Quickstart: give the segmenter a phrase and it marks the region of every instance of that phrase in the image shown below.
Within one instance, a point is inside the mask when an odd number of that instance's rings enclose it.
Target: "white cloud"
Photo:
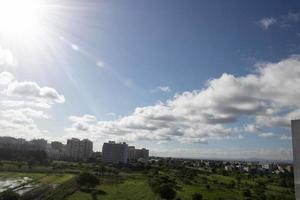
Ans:
[[[276,127],[284,125],[286,126],[292,116],[293,118],[300,117],[300,101],[300,56],[293,56],[275,63],[261,63],[256,66],[254,73],[238,77],[225,73],[218,78],[212,79],[207,82],[206,87],[199,90],[189,91],[178,94],[173,98],[163,103],[159,103],[153,106],[137,107],[132,114],[123,117],[119,119],[108,121],[96,121],[85,123],[90,128],[85,128],[85,134],[92,135],[96,137],[118,138],[131,141],[142,140],[176,140],[180,142],[195,142],[204,143],[212,139],[234,139],[243,138],[239,133],[243,130],[248,132],[261,131],[266,127]],[[246,117],[249,121],[245,127],[239,128],[229,128],[236,126],[242,117]],[[76,125],[71,128],[67,128],[67,132],[76,132]],[[261,137],[270,137],[272,134],[261,134]],[[281,114],[286,112],[288,109],[288,114]],[[277,118],[281,120],[273,120]]]
[[[170,92],[171,90],[169,86],[159,86],[158,89],[163,92]]]
[[[281,135],[280,138],[282,140],[292,140],[292,137],[287,135]]]
[[[113,112],[110,112],[106,114],[111,117],[115,117],[116,115],[117,114]]]
[[[37,138],[42,138],[40,137],[46,138],[48,134],[47,130],[42,130],[37,127],[33,120],[24,118],[18,119],[20,118],[16,118],[12,120],[2,119],[0,119],[0,136],[9,136],[13,137],[30,139]]]
[[[14,97],[21,97],[31,99],[35,99],[41,101],[45,101],[50,103],[54,103],[54,102],[58,103],[62,103],[66,102],[64,96],[59,94],[55,89],[48,87],[40,87],[37,83],[33,82],[26,81],[24,82],[18,82],[16,81],[8,85],[8,87],[6,91],[7,96]]]
[[[156,87],[156,88],[151,90],[150,92],[153,93],[161,92],[168,93],[172,91],[170,87],[168,86],[160,86]]]
[[[19,109],[14,109],[2,110],[0,113],[0,136],[4,136],[21,137],[29,139],[31,138],[40,137],[46,137],[47,131],[43,130],[40,130],[34,120],[37,119],[48,119],[49,117],[44,111],[31,109],[32,108],[21,108]]]
[[[48,119],[49,117],[48,115],[43,112],[45,111],[36,110],[29,108],[19,108],[21,109],[16,109],[2,110],[1,112],[1,116],[7,118],[13,119],[14,118],[41,118]]]
[[[272,25],[276,23],[277,21],[275,18],[271,17],[265,17],[267,18],[263,18],[258,21],[258,25],[263,29],[266,30]]]
[[[244,126],[244,130],[245,132],[254,133],[258,131],[259,131],[259,129],[258,125],[254,124],[248,124]]]
[[[98,119],[96,117],[92,115],[86,115],[88,114],[84,115],[81,117],[74,116],[70,116],[69,119],[71,122],[94,122]]]
[[[293,26],[300,21],[300,12],[289,12],[289,13],[279,16],[275,17],[277,18],[272,17],[268,17],[260,19],[257,23],[263,30],[267,30],[270,26],[276,25],[281,28],[285,28]]]
[[[41,87],[36,83],[27,81],[23,82],[19,82],[11,73],[7,72],[2,72],[0,75],[0,85],[2,90],[1,94],[0,107],[1,107],[0,114],[0,136],[5,136],[22,137],[28,139],[36,138],[39,137],[48,138],[48,131],[40,129],[37,124],[40,120],[51,118],[46,112],[38,109],[48,109],[55,103],[62,103],[65,101],[64,96],[58,93],[55,89],[48,87]]]
[[[17,64],[17,62],[12,53],[9,49],[5,49],[0,46],[0,66],[12,66]]]
[[[270,132],[265,132],[267,133],[261,133],[260,132],[259,137],[265,138],[269,138],[274,137],[274,133]]]
[[[11,73],[4,71],[5,72],[1,72],[0,75],[0,85],[7,85],[14,81],[15,78],[14,77]]]
[[[290,20],[295,21],[295,22],[300,21],[300,13],[298,12],[289,12],[286,18]]]
[[[285,114],[276,115],[276,112],[275,115],[257,116],[256,118],[256,122],[257,126],[276,127],[285,127],[287,128],[291,126],[291,120],[292,120],[300,118],[300,109],[295,108],[295,109]]]
[[[14,100],[2,100],[1,102],[0,100],[0,105],[2,105],[4,107],[35,107],[47,109],[51,107],[51,105],[45,102],[33,101]]]

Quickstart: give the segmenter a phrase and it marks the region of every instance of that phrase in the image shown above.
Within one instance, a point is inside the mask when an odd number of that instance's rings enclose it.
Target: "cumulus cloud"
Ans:
[[[2,110],[1,112],[1,116],[7,118],[12,118],[10,119],[17,118],[41,118],[48,119],[49,117],[48,115],[43,112],[45,111],[30,109],[32,108],[21,108],[19,109],[14,109]]]
[[[44,109],[48,109],[55,103],[62,103],[65,101],[64,96],[58,93],[54,88],[46,87],[41,87],[36,83],[27,81],[21,82],[16,79],[12,73],[6,72],[1,72],[0,75],[1,98],[0,103],[0,135],[3,136],[7,135],[11,136],[27,138],[28,139],[38,137],[42,137],[47,138],[48,132],[39,128],[35,120],[41,120],[50,118],[49,114],[46,113]]]
[[[0,66],[9,66],[16,65],[17,62],[12,53],[9,49],[4,49],[4,48],[0,46]]]
[[[48,119],[49,117],[44,111],[32,109],[30,108],[22,108],[18,109],[12,109],[2,110],[0,113],[0,131],[1,129],[0,135],[3,136],[7,136],[7,135],[15,137],[31,138],[38,137],[44,137],[47,132],[47,131],[39,129],[35,122],[35,119]]]
[[[36,82],[26,81],[21,82],[15,79],[14,75],[9,72],[4,71],[0,73],[0,86],[1,86],[6,88],[0,93],[3,94],[8,98],[15,97],[20,99],[10,99],[1,101],[2,105],[10,107],[17,107],[22,105],[27,106],[33,106],[40,107],[49,108],[51,104],[58,103],[64,103],[65,99],[63,95],[59,94],[54,88],[48,87],[43,87],[39,86]]]
[[[262,132],[264,128],[287,126],[291,118],[300,117],[300,87],[300,56],[293,56],[275,63],[261,63],[256,66],[254,73],[243,76],[237,77],[233,75],[224,73],[219,78],[211,79],[207,82],[206,87],[199,90],[189,91],[175,95],[173,99],[150,106],[136,108],[133,113],[116,120],[108,121],[98,121],[88,122],[81,120],[89,128],[85,128],[86,134],[102,137],[103,136],[110,138],[118,138],[130,141],[143,140],[176,140],[180,142],[192,142],[205,143],[211,139],[242,138],[240,134],[242,128],[246,132]],[[243,117],[248,118],[250,122],[243,127],[239,128],[235,127],[237,123]],[[275,134],[266,132],[259,135],[262,137],[270,137]],[[66,131],[76,132],[79,127],[74,125]]]
[[[92,115],[87,115],[87,114],[80,117],[76,116],[70,116],[69,119],[71,122],[94,122],[98,119],[96,117]]]
[[[33,101],[28,101],[30,100],[25,101],[21,100],[2,100],[1,102],[0,100],[0,105],[4,107],[9,107],[7,108],[14,107],[34,107],[48,109],[52,106],[51,105],[45,102]]]
[[[266,30],[272,25],[276,23],[277,21],[275,18],[271,17],[265,17],[267,18],[263,18],[261,19],[257,22],[260,27],[264,30]]]
[[[5,72],[1,72],[0,75],[0,85],[7,85],[14,81],[15,78],[14,77],[11,73],[4,71]]]
[[[65,100],[64,96],[59,94],[55,89],[48,87],[40,87],[37,83],[33,82],[26,81],[24,82],[18,82],[16,81],[8,85],[8,87],[6,91],[7,96],[18,97],[22,97],[32,99],[45,100],[46,102],[57,103],[63,103],[66,101]]]

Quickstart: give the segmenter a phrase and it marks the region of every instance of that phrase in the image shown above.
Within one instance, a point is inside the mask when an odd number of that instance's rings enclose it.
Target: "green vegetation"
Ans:
[[[161,198],[164,199],[171,200],[175,198],[176,196],[176,192],[177,184],[175,180],[164,174],[163,175],[154,173],[149,175],[149,184],[153,191],[154,192],[160,195]]]
[[[28,172],[28,163],[12,161],[6,161],[1,164],[2,169],[0,173],[0,178],[18,178],[27,177],[31,179],[31,184],[36,185],[33,189],[24,193],[18,200],[93,200],[141,200],[160,200],[164,199],[171,200],[264,200],[295,200],[291,174],[256,174],[233,172],[224,172],[221,167],[211,170],[190,168],[181,164],[169,164],[159,163],[146,168],[140,167],[137,169],[133,168],[129,169],[124,166],[105,166],[101,164],[91,163],[84,163],[64,162],[58,161],[45,164],[35,164]],[[5,193],[0,194],[1,199]],[[7,172],[5,168],[11,168]]]
[[[134,178],[130,177],[129,180],[119,183],[118,184],[116,179],[116,183],[112,183],[109,181],[99,185],[97,188],[100,194],[98,195],[98,199],[105,200],[114,200],[118,199],[131,200],[161,200],[158,196],[153,193],[148,184],[146,179]],[[78,191],[68,198],[68,200],[93,200],[91,193],[89,193],[81,191]]]
[[[46,193],[43,195],[41,199],[48,200],[61,200],[65,199],[70,195],[71,195],[78,190],[79,187],[75,178],[73,178],[63,183],[54,189],[50,190]]]
[[[82,172],[84,173],[79,174],[76,180],[78,184],[82,187],[93,188],[97,186],[98,183],[99,185],[99,180],[97,176],[96,176],[91,173],[87,172]]]
[[[20,197],[20,195],[16,193],[11,190],[6,190],[8,191],[3,192],[2,197],[1,195],[0,200],[18,200]]]
[[[202,194],[198,193],[194,193],[192,196],[192,200],[202,200],[203,198]]]

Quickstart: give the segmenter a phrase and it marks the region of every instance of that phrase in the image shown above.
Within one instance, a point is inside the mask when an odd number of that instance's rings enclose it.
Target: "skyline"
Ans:
[[[20,24],[22,17],[27,16],[27,11],[22,12],[20,7],[16,11],[22,14],[0,28],[0,136],[22,137],[27,139],[42,138],[66,142],[66,138],[88,138],[94,142],[96,151],[101,149],[101,144],[108,140],[125,141],[139,147],[144,147],[151,150],[151,155],[198,158],[257,158],[275,160],[292,160],[292,149],[290,120],[300,118],[300,3],[296,1],[281,2],[277,1],[228,2],[216,1],[192,1],[188,4],[178,1],[131,1],[127,2],[115,1],[58,1],[45,0],[34,9],[40,19],[34,23]],[[31,30],[26,32],[30,24]],[[22,6],[17,3],[13,6]]]

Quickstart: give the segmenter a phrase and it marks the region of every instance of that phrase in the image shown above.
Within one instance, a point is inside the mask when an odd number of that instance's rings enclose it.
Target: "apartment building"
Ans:
[[[144,148],[140,149],[136,149],[134,146],[130,146],[128,149],[128,160],[131,161],[135,161],[133,162],[140,161],[141,161],[145,163],[148,163],[149,159],[149,150]]]
[[[67,150],[67,154],[70,159],[78,161],[79,160],[87,160],[92,155],[93,151],[93,144],[90,140],[86,139],[82,140],[82,141],[76,138],[72,138],[72,139],[67,140],[67,144],[66,148]]]
[[[102,152],[102,161],[106,163],[121,163],[126,164],[128,159],[128,146],[125,142],[123,143],[117,143],[114,141],[109,141],[108,143],[104,143],[103,145]]]

